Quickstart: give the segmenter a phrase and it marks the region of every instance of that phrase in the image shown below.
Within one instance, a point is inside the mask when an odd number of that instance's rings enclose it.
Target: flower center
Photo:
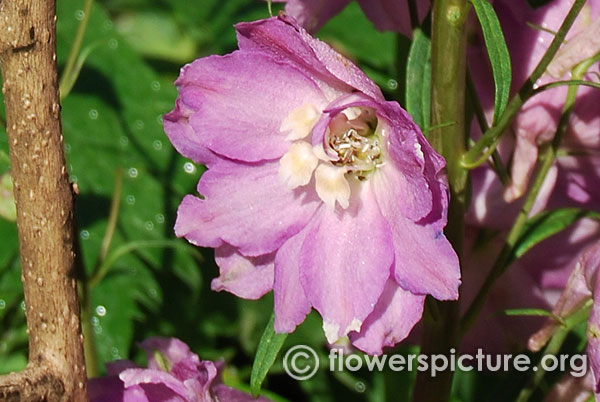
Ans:
[[[335,154],[331,162],[335,166],[344,167],[348,173],[353,174],[358,180],[364,180],[379,167],[383,166],[383,159],[381,145],[381,141],[376,131],[377,124],[377,120],[372,111],[364,109],[359,116],[350,121],[346,115],[342,113],[332,120],[326,138],[326,146],[332,151],[328,154]]]
[[[292,189],[310,184],[314,173],[314,183],[316,192],[323,202],[334,210],[336,202],[344,209],[349,205],[351,189],[349,180],[365,181],[379,168],[384,165],[384,152],[382,140],[385,136],[385,131],[372,108],[350,107],[337,114],[329,123],[325,133],[323,143],[313,146],[310,141],[305,140],[311,133],[321,115],[314,106],[307,104],[292,111],[282,124],[281,131],[287,133],[287,139],[293,141],[287,153],[281,158],[279,172],[281,180]]]

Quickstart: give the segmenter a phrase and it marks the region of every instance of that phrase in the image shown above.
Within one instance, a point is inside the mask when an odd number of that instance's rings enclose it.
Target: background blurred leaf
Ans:
[[[430,116],[431,64],[430,54],[431,52],[430,40],[420,29],[414,30],[414,36],[408,57],[407,63],[406,86],[406,110],[413,118],[416,124],[424,131],[429,127]]]
[[[530,219],[523,229],[523,233],[515,245],[511,261],[518,258],[527,252],[531,248],[545,239],[567,228],[578,220],[586,217],[596,219],[600,219],[600,214],[594,211],[589,211],[576,208],[562,208],[557,210],[545,211],[539,213]]]

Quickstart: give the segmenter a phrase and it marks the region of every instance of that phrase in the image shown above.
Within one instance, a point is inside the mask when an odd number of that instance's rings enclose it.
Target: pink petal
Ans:
[[[555,78],[560,78],[578,64],[583,61],[591,58],[600,51],[600,19],[598,19],[563,45],[548,67],[547,71]]]
[[[317,31],[328,21],[344,9],[351,0],[288,0],[285,9],[286,14],[296,19],[299,25],[311,33]]]
[[[393,279],[388,279],[384,290],[373,311],[366,319],[360,332],[351,332],[349,335],[353,345],[369,355],[378,355],[383,353],[383,348],[392,346],[406,338],[414,326],[422,317],[425,296],[417,296],[399,287]]]
[[[220,291],[224,290],[242,298],[255,300],[263,296],[264,294],[273,289],[274,273],[274,254],[269,254],[257,257],[246,257],[240,254],[232,247],[227,244],[215,250],[215,260],[220,269],[220,276],[212,280],[211,289],[215,291]]]
[[[209,164],[217,157],[211,151],[200,143],[198,139],[198,135],[194,130],[189,123],[189,118],[195,112],[185,105],[179,97],[176,101],[174,110],[164,115],[163,118],[164,129],[171,142],[178,152],[186,157],[191,159],[197,163],[204,164]]]
[[[256,398],[239,390],[229,387],[223,384],[217,384],[213,389],[217,401],[228,402],[270,402],[270,400],[264,397],[260,397]]]
[[[352,92],[352,87],[377,100],[383,100],[383,96],[379,88],[356,66],[325,43],[312,37],[291,18],[278,17],[246,23],[240,23],[236,25],[239,49],[262,52],[270,55],[280,62],[289,64],[302,71],[308,76],[312,77],[326,95],[330,101],[345,93]]]
[[[287,188],[281,181],[278,173],[279,163],[275,161],[258,164],[245,164],[222,160],[207,171],[201,178],[198,189],[205,199],[190,196],[186,196],[179,208],[175,231],[178,236],[184,236],[195,245],[209,247],[219,247],[227,243],[238,249],[239,252],[247,256],[257,256],[271,253],[282,245],[285,241],[303,228],[309,220],[320,203],[315,194],[298,189],[294,191]]]
[[[187,389],[182,382],[170,374],[163,371],[150,369],[129,369],[122,372],[118,377],[123,381],[125,388],[127,388],[138,385],[141,386],[151,384],[161,385],[165,387],[176,395],[182,397],[182,400],[186,400],[187,393]],[[170,393],[165,390],[166,395]]]
[[[321,208],[315,218],[315,224],[307,235],[301,250],[300,263],[300,281],[307,297],[313,306],[323,317],[325,331],[330,343],[345,335],[351,330],[357,330],[373,309],[383,290],[394,258],[390,229],[380,213],[369,185],[355,186],[349,209],[333,211],[326,207]]]
[[[144,349],[147,355],[148,363],[148,368],[154,370],[161,370],[163,369],[159,363],[155,360],[155,352],[159,352],[164,357],[168,360],[171,367],[183,361],[190,361],[193,365],[197,365],[200,361],[197,355],[190,351],[189,347],[183,342],[176,338],[150,337],[143,341],[139,346]]]
[[[458,296],[458,288],[460,284],[460,271],[458,257],[441,230],[434,224],[420,224],[406,218],[398,207],[398,196],[393,187],[383,180],[386,174],[385,170],[391,170],[395,168],[391,164],[381,169],[381,175],[374,176],[373,188],[382,214],[388,222],[392,232],[395,255],[394,274],[396,280],[401,287],[414,293],[422,295],[429,294],[440,300],[455,300]]]
[[[185,120],[177,116],[184,115],[193,132],[186,127],[177,128],[171,123],[166,126],[167,135],[185,155],[197,159],[195,148],[206,149],[229,158],[250,162],[281,157],[287,150],[289,145],[280,129],[282,123],[291,111],[307,103],[323,108],[326,103],[321,92],[311,79],[292,67],[276,62],[268,56],[257,52],[239,51],[225,56],[212,56],[196,60],[184,67],[176,83],[179,89],[178,108],[166,116],[166,120],[185,124]]]
[[[299,264],[301,249],[311,226],[310,224],[300,232],[286,241],[283,245],[277,252],[275,259],[274,296],[275,324],[275,331],[279,333],[288,333],[293,332],[297,325],[304,321],[305,317],[311,311],[311,305],[307,298],[300,282]]]
[[[408,7],[408,1],[388,0],[359,0],[361,7],[366,15],[375,25],[379,30],[386,31],[392,31],[399,32],[409,37],[412,36],[412,30],[410,18],[410,13]],[[419,23],[423,21],[430,7],[430,2],[427,0],[416,0],[419,19]]]

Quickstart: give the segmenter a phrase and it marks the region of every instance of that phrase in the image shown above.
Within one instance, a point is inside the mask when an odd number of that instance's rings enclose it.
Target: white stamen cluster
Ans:
[[[330,136],[328,143],[329,147],[338,155],[338,159],[331,162],[336,166],[344,166],[360,180],[366,179],[368,173],[373,171],[377,168],[383,166],[381,147],[379,138],[374,134],[367,136],[362,136],[355,128],[350,128],[344,132]]]
[[[376,128],[377,120],[372,110],[354,111],[356,116],[351,120],[343,113],[332,120],[325,135],[325,144],[313,146],[306,140],[320,116],[313,105],[307,104],[292,111],[281,126],[281,131],[289,133],[287,139],[294,141],[287,152],[280,160],[280,179],[292,189],[309,184],[314,172],[316,193],[327,206],[334,210],[336,202],[344,209],[348,207],[351,191],[348,174],[361,181],[366,179],[378,168],[384,165],[381,138],[384,133],[380,127]]]

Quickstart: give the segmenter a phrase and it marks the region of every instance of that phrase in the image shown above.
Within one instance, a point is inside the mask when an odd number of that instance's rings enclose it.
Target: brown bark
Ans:
[[[61,130],[56,61],[55,0],[0,0],[0,67],[2,71],[11,166],[17,210],[17,218],[29,340],[29,364],[23,372],[0,377],[0,400],[17,401],[86,401],[86,377],[74,266],[73,239],[73,196],[65,166]]]

